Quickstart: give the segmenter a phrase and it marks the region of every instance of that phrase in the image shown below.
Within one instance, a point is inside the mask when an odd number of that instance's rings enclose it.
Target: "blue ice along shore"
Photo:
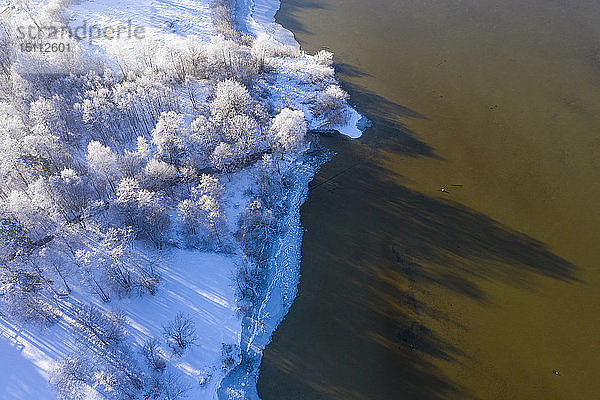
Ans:
[[[309,185],[320,167],[332,156],[324,150],[315,154],[304,155],[294,168],[295,181],[288,195],[288,209],[286,217],[280,223],[284,228],[282,236],[278,238],[274,253],[270,261],[269,275],[262,293],[260,305],[252,311],[252,315],[245,317],[242,322],[241,344],[242,362],[225,376],[217,392],[219,400],[259,400],[257,385],[263,352],[272,339],[272,335],[287,314],[297,295],[300,276],[301,248],[304,230],[301,224],[300,209],[307,198]],[[293,33],[274,21],[281,4],[280,0],[237,0],[236,14],[240,28],[255,37],[267,33],[279,42],[289,46],[300,47]],[[335,130],[351,138],[358,138],[370,122],[353,108],[351,116],[345,126],[336,126]]]
[[[269,271],[265,286],[262,291],[260,304],[254,309],[251,315],[247,315],[242,321],[241,343],[240,344],[242,361],[222,381],[217,393],[220,400],[246,399],[251,400],[258,400],[257,384],[263,351],[272,339],[272,335],[289,310],[296,296],[300,275],[301,248],[303,233],[300,218],[300,209],[308,195],[308,187],[318,169],[328,158],[328,154],[322,151],[315,154],[304,156],[293,168],[295,180],[288,194],[288,210],[284,219],[278,223],[285,228],[282,235],[277,240],[273,255],[269,262]]]

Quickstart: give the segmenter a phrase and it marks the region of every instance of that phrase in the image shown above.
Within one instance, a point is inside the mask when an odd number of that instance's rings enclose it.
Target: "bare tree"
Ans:
[[[172,369],[168,369],[163,375],[164,395],[166,400],[177,400],[186,397],[191,387],[187,381],[186,383],[185,377],[178,371]]]
[[[153,371],[158,372],[163,371],[166,367],[166,361],[164,357],[160,348],[159,340],[156,338],[151,338],[146,340],[143,344],[142,349],[142,354],[144,358],[149,366]]]
[[[114,347],[120,343],[125,337],[124,322],[124,316],[119,313],[111,313],[105,312],[93,305],[81,305],[75,311],[74,319],[77,323],[75,326],[77,332],[91,348],[109,348]]]
[[[190,316],[182,312],[179,312],[174,319],[164,326],[163,327],[163,333],[166,339],[168,345],[176,356],[182,356],[186,349],[195,343],[197,339],[195,325]]]
[[[78,354],[65,357],[59,360],[55,363],[51,372],[50,382],[53,387],[60,398],[67,400],[83,400],[86,396],[86,391],[87,383],[90,378],[90,367],[85,357]]]

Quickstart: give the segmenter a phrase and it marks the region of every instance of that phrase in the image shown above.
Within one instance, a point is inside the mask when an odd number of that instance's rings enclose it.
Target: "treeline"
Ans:
[[[307,83],[322,89],[311,101],[310,114],[331,126],[346,122],[347,94],[332,82],[332,53],[321,52],[312,58],[265,35],[255,39],[236,30],[230,0],[216,0],[213,9],[217,36],[208,44],[192,36],[154,53],[149,44],[141,44],[133,58],[117,58],[118,70],[112,70],[74,41],[72,54],[28,55],[10,51],[18,46],[9,28],[0,31],[0,309],[22,323],[48,325],[63,317],[71,322],[80,350],[56,363],[52,381],[62,398],[84,398],[87,387],[92,386],[108,399],[149,398],[178,399],[188,391],[188,385],[167,360],[181,355],[196,342],[193,324],[188,316],[178,315],[164,330],[164,336],[139,345],[129,341],[125,328],[126,317],[71,300],[71,291],[81,289],[102,302],[139,294],[156,294],[161,280],[155,264],[139,247],[139,240],[152,245],[157,251],[173,245],[241,254],[240,268],[234,273],[240,312],[249,313],[259,297],[276,237],[284,228],[279,222],[287,210],[286,195],[293,182],[285,167],[304,152],[308,143],[306,117],[299,104],[283,107],[273,103],[265,92],[273,84],[282,60],[305,58]],[[228,184],[234,173],[251,168],[254,178],[248,204],[236,221],[228,221]],[[42,18],[63,21],[66,2],[54,1],[42,12]],[[235,358],[233,349],[223,349],[227,365]],[[48,63],[59,69],[47,74]]]

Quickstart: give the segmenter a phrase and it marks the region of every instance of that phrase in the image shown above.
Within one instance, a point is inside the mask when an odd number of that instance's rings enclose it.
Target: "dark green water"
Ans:
[[[298,298],[264,355],[258,393],[265,399],[594,399],[600,395],[600,208],[600,3],[596,1],[384,0],[284,0],[277,20],[295,33],[303,48],[313,52],[325,45],[335,52],[340,80],[360,110],[375,123],[358,142],[339,137],[322,140],[339,154],[319,172],[302,212],[304,227],[302,274]]]

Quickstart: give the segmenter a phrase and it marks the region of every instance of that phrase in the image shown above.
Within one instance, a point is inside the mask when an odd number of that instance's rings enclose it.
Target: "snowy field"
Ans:
[[[224,255],[180,250],[175,250],[167,254],[161,254],[157,260],[163,280],[158,295],[111,302],[110,307],[126,311],[128,333],[139,339],[150,336],[161,337],[162,326],[178,312],[185,312],[193,316],[201,346],[197,346],[178,361],[176,365],[197,381],[207,380],[206,385],[195,387],[190,394],[195,398],[213,398],[223,373],[220,367],[222,343],[236,345],[240,341],[241,322],[235,312],[235,300],[230,281],[234,265],[233,258]],[[17,328],[10,320],[3,317],[0,321],[1,342],[0,385],[0,400],[57,399],[48,383],[48,370],[52,361],[61,355],[77,349],[68,334],[65,325],[69,324],[68,319],[50,328],[26,330]],[[73,301],[77,301],[83,294],[73,294]]]
[[[125,328],[132,345],[138,346],[148,337],[162,337],[164,326],[180,311],[191,317],[196,329],[197,342],[182,357],[170,359],[175,369],[192,383],[182,398],[203,399],[258,399],[255,387],[262,350],[269,343],[272,334],[289,309],[296,294],[300,271],[300,249],[302,237],[299,210],[306,197],[309,182],[324,158],[300,157],[296,159],[282,156],[281,168],[294,174],[296,178],[285,200],[289,207],[281,224],[286,228],[276,240],[274,254],[269,261],[268,283],[256,308],[244,319],[239,311],[233,279],[241,257],[235,252],[205,252],[184,249],[175,239],[166,250],[158,250],[136,242],[134,253],[154,266],[161,281],[156,294],[112,299],[109,303],[93,300],[97,307],[110,311],[121,311],[125,316]],[[74,285],[69,297],[56,304],[64,317],[49,327],[25,327],[0,313],[0,400],[53,400],[57,398],[48,382],[54,362],[79,349],[69,332],[71,309],[91,300],[84,288]],[[144,28],[144,47],[149,53],[166,54],[175,43],[186,43],[190,36],[209,46],[217,42],[210,1],[206,0],[92,0],[62,1],[48,0],[31,4],[48,8],[55,4],[67,5],[66,14],[73,27],[91,23],[103,26],[117,26],[127,21]],[[266,93],[264,101],[276,110],[288,107],[303,111],[309,129],[321,129],[325,123],[323,117],[315,118],[311,105],[322,90],[322,81],[334,83],[333,68],[302,52],[291,33],[275,23],[274,16],[279,7],[278,0],[239,0],[235,11],[240,27],[254,37],[265,37],[296,49],[298,55],[291,57],[272,57],[266,61],[273,70],[258,86]],[[238,221],[251,199],[250,193],[257,174],[255,166],[219,177],[227,192],[224,204],[228,231],[235,233]],[[113,40],[97,38],[85,45],[88,51],[116,69],[133,59],[140,45],[131,40]],[[359,138],[362,133],[357,126],[362,116],[348,106],[346,123],[327,126],[351,138]],[[3,18],[13,14],[10,1],[0,0],[0,11]],[[192,87],[200,100],[205,97],[203,83]],[[103,399],[92,387],[88,389],[85,399]],[[181,94],[183,108],[191,108],[190,94]],[[224,364],[224,359],[231,359],[235,365]],[[243,359],[247,362],[244,366],[235,366]]]

